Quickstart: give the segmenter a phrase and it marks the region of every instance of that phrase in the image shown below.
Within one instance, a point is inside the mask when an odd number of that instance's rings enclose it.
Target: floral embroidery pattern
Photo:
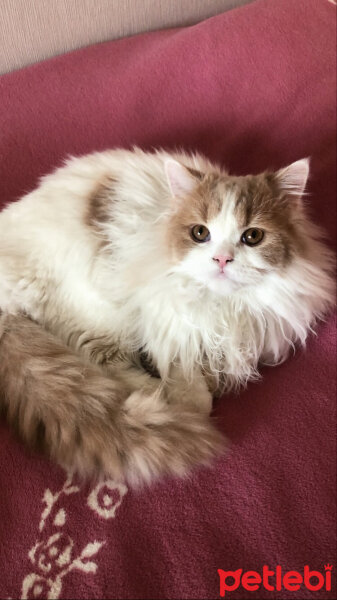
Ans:
[[[98,484],[90,494],[88,498],[88,504],[91,509],[98,513],[98,515],[106,519],[114,518],[117,509],[122,502],[123,498],[127,491],[127,488],[123,484],[117,483],[112,480],[108,480],[99,484]]]
[[[97,573],[97,563],[91,558],[95,557],[106,541],[94,541],[87,544],[79,554],[74,552],[74,540],[62,530],[67,520],[67,514],[65,508],[60,505],[63,497],[80,492],[80,487],[73,484],[72,476],[68,475],[64,484],[60,490],[53,494],[50,489],[46,489],[43,498],[45,507],[42,512],[39,527],[40,537],[27,554],[35,570],[25,577],[22,583],[21,596],[23,600],[34,599],[59,599],[62,588],[62,579],[74,569],[80,570],[84,573]],[[127,490],[126,486],[111,480],[107,480],[98,484],[89,494],[87,501],[88,506],[99,516],[108,519],[114,518]],[[54,531],[50,536],[45,535],[47,521]]]

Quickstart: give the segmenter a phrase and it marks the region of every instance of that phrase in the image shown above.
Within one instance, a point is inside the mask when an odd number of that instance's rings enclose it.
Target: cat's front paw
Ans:
[[[186,399],[185,397],[184,402],[195,407],[198,411],[207,415],[211,414],[213,401],[212,396],[209,391],[203,390],[198,391],[194,389],[192,395],[191,393],[187,394]]]
[[[198,412],[208,415],[212,412],[212,396],[208,390],[204,389],[198,389],[195,385],[189,389],[186,387],[178,388],[180,387],[170,387],[165,390],[165,393],[168,403],[183,404],[181,405],[193,407]]]

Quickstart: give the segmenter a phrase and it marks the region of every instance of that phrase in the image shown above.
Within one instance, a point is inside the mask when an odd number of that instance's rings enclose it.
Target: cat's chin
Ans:
[[[227,277],[218,277],[210,279],[205,283],[208,289],[218,295],[223,296],[228,296],[232,294],[238,290],[242,286],[237,282],[232,280]]]

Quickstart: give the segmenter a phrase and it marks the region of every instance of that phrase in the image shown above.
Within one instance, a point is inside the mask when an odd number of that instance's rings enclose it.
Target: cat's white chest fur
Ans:
[[[332,302],[331,254],[319,240],[320,233],[307,219],[294,195],[303,193],[308,170],[307,161],[299,161],[271,176],[232,178],[202,157],[177,154],[184,167],[165,152],[148,154],[137,151],[110,151],[72,160],[63,168],[44,179],[40,188],[0,213],[0,309],[12,313],[25,312],[66,342],[74,345],[85,336],[98,340],[103,337],[124,350],[145,349],[153,358],[163,377],[167,377],[171,363],[179,363],[186,375],[193,373],[195,366],[206,364],[215,375],[223,373],[239,384],[254,376],[260,359],[275,363],[285,358],[290,347],[297,341],[304,342],[312,324]],[[248,221],[264,235],[262,243],[255,248],[243,243]],[[199,224],[209,233],[203,244],[191,238],[192,227]],[[278,219],[278,209],[291,216],[287,228]],[[231,258],[219,274],[219,254]]]

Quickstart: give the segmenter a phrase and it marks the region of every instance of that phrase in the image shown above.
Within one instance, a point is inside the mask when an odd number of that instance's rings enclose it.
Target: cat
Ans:
[[[277,171],[267,171],[259,175],[233,176],[201,155],[159,150],[149,153],[136,148],[131,151],[116,149],[68,159],[63,167],[42,178],[37,189],[6,208],[0,213],[0,406],[26,443],[41,449],[61,465],[87,477],[107,476],[122,478],[134,485],[167,474],[184,475],[193,465],[206,464],[224,448],[223,438],[211,419],[212,395],[235,389],[258,377],[259,364],[279,364],[298,343],[304,345],[308,334],[334,303],[333,254],[322,240],[322,231],[309,219],[303,198],[309,172],[309,161],[305,158]]]

